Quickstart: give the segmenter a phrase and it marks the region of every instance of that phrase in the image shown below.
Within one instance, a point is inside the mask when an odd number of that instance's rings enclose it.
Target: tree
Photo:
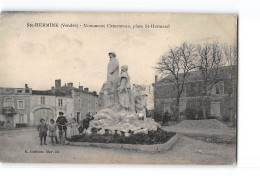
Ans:
[[[237,60],[238,62],[237,53],[237,45],[223,45],[224,61],[223,65],[229,66],[228,73],[230,77],[231,90],[229,96],[233,96],[232,101],[232,108],[230,111],[230,119],[232,122],[234,127],[236,124],[236,114],[237,108],[236,110],[237,102]]]
[[[168,52],[162,56],[161,57],[155,68],[158,73],[163,77],[173,84],[174,84],[176,91],[176,105],[175,103],[176,111],[179,117],[179,112],[180,98],[182,93],[183,93],[185,84],[187,77],[189,74],[189,72],[196,68],[195,61],[197,57],[196,48],[194,45],[186,44],[188,43],[184,43],[179,47],[170,48]],[[169,78],[169,75],[172,75],[173,78]]]
[[[222,65],[222,59],[223,55],[221,49],[221,48],[218,43],[214,42],[216,43],[206,44],[202,46],[200,45],[197,46],[198,56],[197,64],[198,66],[198,70],[200,71],[202,80],[202,89],[201,98],[202,102],[201,105],[203,113],[203,118],[206,119],[206,113],[207,101],[212,92],[212,89],[214,85],[218,82],[219,70],[219,69]]]

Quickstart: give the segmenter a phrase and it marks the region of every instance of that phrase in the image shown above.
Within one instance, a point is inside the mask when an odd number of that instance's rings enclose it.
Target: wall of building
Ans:
[[[235,108],[234,101],[234,96],[232,93],[232,86],[228,78],[218,80],[218,83],[213,86],[212,90],[212,94],[206,101],[206,113],[208,117],[211,116],[212,108],[214,103],[218,105],[219,104],[220,113],[217,117],[221,119],[229,117],[232,108]],[[155,111],[164,113],[162,112],[168,111],[171,113],[173,112],[176,104],[176,92],[172,91],[176,88],[170,83],[154,83],[154,99]],[[201,111],[202,95],[202,81],[192,81],[185,84],[185,89],[181,97],[180,102],[180,112],[185,111],[185,109],[192,109],[197,111]],[[224,88],[219,91],[221,86]]]
[[[74,108],[73,103],[74,105],[73,98],[69,97],[66,97],[56,96],[55,99],[56,97],[55,102],[56,100],[55,107],[55,121],[58,118],[59,114],[59,112],[63,112],[66,117],[70,119],[74,117]]]
[[[36,123],[33,121],[37,120],[35,118],[35,112],[40,109],[50,109],[52,112],[54,116],[56,116],[55,107],[56,97],[53,95],[32,95],[31,98],[31,111],[30,113],[32,118],[31,122],[31,126],[32,125]],[[45,101],[44,105],[41,101],[41,98],[44,97]]]
[[[77,118],[77,114],[78,112],[80,116],[79,118],[80,122],[89,112],[93,115],[95,115],[97,112],[98,107],[97,106],[97,96],[89,93],[79,92],[76,91],[75,90],[73,99],[74,103],[74,117]]]
[[[14,100],[13,107],[15,111],[15,113],[12,118],[13,118],[13,122],[12,126],[15,127],[17,123],[26,123],[30,124],[31,119],[30,112],[30,95],[24,95],[26,94],[21,95],[17,94],[12,95],[4,94],[5,95],[0,95],[1,105],[0,104],[1,111],[4,107],[4,102],[5,98],[11,98]],[[18,101],[20,101],[20,100],[24,102],[24,108],[18,108]],[[2,121],[7,121],[7,119],[5,115],[1,112],[0,119]],[[21,118],[20,120],[20,116]]]

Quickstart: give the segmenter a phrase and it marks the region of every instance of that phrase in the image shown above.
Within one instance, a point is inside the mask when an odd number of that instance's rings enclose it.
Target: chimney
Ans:
[[[71,82],[67,84],[69,88],[70,87],[73,87],[73,82],[72,84]]]
[[[83,90],[83,86],[79,86],[79,89],[82,90]]]
[[[158,75],[155,75],[155,84],[158,80]]]
[[[84,88],[84,92],[85,90],[88,94],[89,91],[89,88]]]
[[[53,85],[51,88],[52,93],[55,94],[55,89]]]
[[[60,89],[61,87],[61,79],[57,79],[56,81],[55,79],[55,89]]]
[[[25,84],[25,88],[29,89],[28,88],[28,84]]]

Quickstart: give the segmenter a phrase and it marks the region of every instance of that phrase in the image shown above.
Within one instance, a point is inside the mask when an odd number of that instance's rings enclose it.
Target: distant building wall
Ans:
[[[9,127],[14,127],[19,123],[23,123],[30,124],[31,119],[30,112],[30,98],[32,90],[29,88],[0,88],[0,106],[1,110],[0,117],[0,121],[3,121],[6,125],[8,121]]]
[[[211,95],[207,99],[206,114],[209,116],[215,116],[221,119],[225,118],[230,116],[230,112],[235,109],[236,104],[234,104],[236,96],[234,93],[233,89],[236,82],[231,83],[229,72],[225,71],[225,68],[223,68],[224,75],[221,71],[220,76],[212,88]],[[180,105],[179,109],[181,113],[188,109],[201,110],[202,96],[202,80],[198,75],[198,71],[190,73],[194,76],[187,79],[183,92],[180,99]],[[176,89],[174,84],[163,80],[158,81],[156,77],[156,82],[153,84],[154,88],[154,107],[156,112],[162,113],[168,110],[171,114],[174,111],[176,103]],[[234,77],[236,77],[236,73],[234,71]]]

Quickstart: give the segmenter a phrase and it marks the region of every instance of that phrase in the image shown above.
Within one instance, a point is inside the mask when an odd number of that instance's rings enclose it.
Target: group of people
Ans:
[[[79,123],[78,124],[76,118],[73,118],[71,122],[68,122],[67,118],[65,117],[63,112],[59,112],[59,116],[55,123],[54,119],[50,119],[50,124],[47,124],[44,118],[40,119],[40,123],[37,128],[38,132],[39,130],[40,144],[43,145],[47,145],[46,141],[47,133],[49,133],[49,137],[51,138],[51,142],[54,143],[54,138],[57,145],[58,144],[57,131],[58,129],[59,131],[59,139],[61,140],[64,134],[65,139],[67,139],[67,127],[70,127],[70,132],[71,138],[74,138],[80,134],[83,134],[85,130],[87,130],[89,126],[90,121],[94,119],[89,112],[88,114],[87,114],[85,119],[84,119]]]

